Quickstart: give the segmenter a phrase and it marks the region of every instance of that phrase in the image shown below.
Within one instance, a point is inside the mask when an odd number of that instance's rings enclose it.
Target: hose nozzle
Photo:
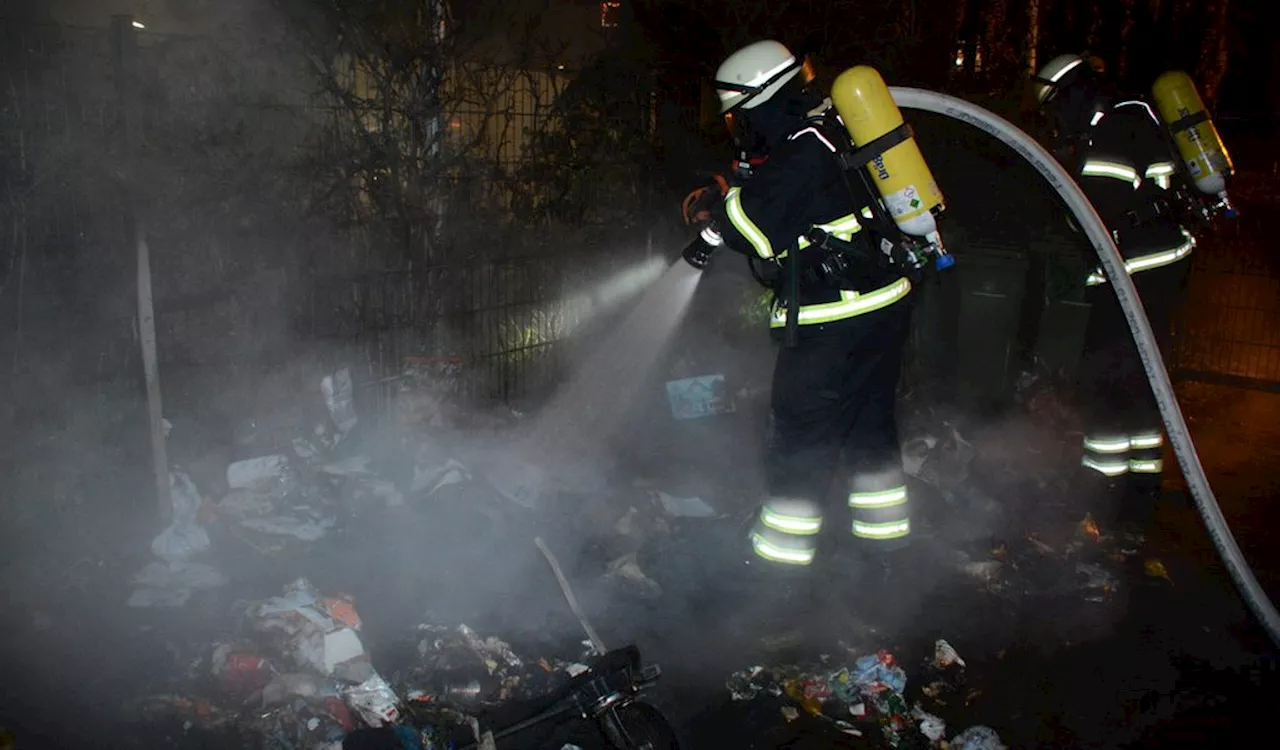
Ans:
[[[705,269],[709,264],[716,249],[722,244],[723,240],[717,231],[711,225],[701,231],[698,237],[689,244],[682,252],[682,258],[694,268],[700,270]]]

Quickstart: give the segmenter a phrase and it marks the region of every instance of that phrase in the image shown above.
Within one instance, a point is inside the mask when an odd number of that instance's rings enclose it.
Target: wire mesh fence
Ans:
[[[482,112],[462,105],[441,126],[470,135],[477,159],[452,161],[438,183],[422,186],[450,205],[428,229],[446,240],[433,244],[368,210],[320,221],[307,215],[310,177],[297,171],[323,161],[336,172],[346,168],[323,135],[341,113],[335,103],[300,84],[234,65],[235,50],[214,39],[129,32],[128,47],[111,30],[5,24],[0,144],[5,194],[0,203],[0,230],[6,257],[0,265],[0,350],[14,396],[23,378],[28,392],[51,390],[50,363],[88,383],[136,386],[140,375],[136,338],[133,248],[129,246],[130,182],[149,191],[147,211],[138,212],[152,244],[162,376],[204,369],[250,379],[256,369],[280,368],[293,352],[312,344],[357,355],[366,381],[384,380],[423,360],[463,363],[459,397],[510,400],[546,387],[564,361],[560,346],[582,321],[571,295],[590,279],[641,257],[634,238],[650,197],[638,194],[604,202],[629,215],[554,217],[562,230],[553,241],[547,231],[467,236],[517,209],[535,215],[568,186],[589,197],[604,189],[582,179],[595,171],[589,161],[555,165],[545,143],[564,115],[553,105],[570,81],[562,72],[496,70],[495,78],[523,82],[499,94],[499,106]],[[384,169],[377,164],[353,182],[358,199],[369,203]],[[388,262],[388,242],[420,259]],[[610,235],[632,237],[625,254],[608,245]],[[470,208],[483,202],[507,212],[480,216]],[[610,117],[646,122],[646,112],[613,112]]]
[[[1232,195],[1240,210],[1239,218],[1222,222],[1193,255],[1193,268],[1188,285],[1187,298],[1177,328],[1176,364],[1181,377],[1280,392],[1280,261],[1275,254],[1270,224],[1280,207],[1275,169],[1268,169],[1268,159],[1274,159],[1266,145],[1240,137],[1236,162],[1244,167],[1232,186]]]

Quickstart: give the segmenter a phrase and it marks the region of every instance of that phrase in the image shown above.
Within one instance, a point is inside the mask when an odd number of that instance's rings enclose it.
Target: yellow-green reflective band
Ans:
[[[874,215],[870,207],[863,207],[860,213],[863,217],[870,220],[874,218]]]
[[[849,290],[840,290],[842,300],[829,303],[823,303],[801,306],[798,312],[798,323],[802,325],[827,323],[852,317],[884,308],[906,297],[912,288],[910,282],[905,278],[879,289],[863,294]],[[771,317],[771,327],[783,327],[786,322],[786,307],[776,306]]]
[[[1150,164],[1144,173],[1146,178],[1166,177],[1175,173],[1176,168],[1173,162],[1158,162]]]
[[[820,532],[823,518],[783,514],[766,507],[761,510],[760,521],[764,526],[786,534],[797,535],[812,535]]]
[[[1163,465],[1162,459],[1151,459],[1147,460],[1135,459],[1131,459],[1128,463],[1129,470],[1134,473],[1145,473],[1150,474],[1161,473]]]
[[[759,534],[755,534],[752,538],[753,550],[758,556],[773,562],[797,565],[807,565],[812,563],[816,550],[812,549],[789,549],[773,544]]]
[[[1171,249],[1145,255],[1126,260],[1124,264],[1127,273],[1131,275],[1139,272],[1169,265],[1186,257],[1191,253],[1196,244],[1196,240],[1184,231],[1185,242]],[[1096,269],[1086,280],[1086,285],[1093,286],[1105,283],[1106,279],[1101,269]]]
[[[1130,447],[1130,440],[1124,437],[1120,438],[1098,438],[1086,437],[1083,442],[1083,447],[1087,450],[1093,451],[1099,453],[1119,453],[1126,452]]]
[[[861,230],[861,225],[856,216],[851,214],[825,224],[815,225],[815,227],[843,241],[850,241],[854,235]],[[797,242],[798,249],[804,249],[811,244],[807,237],[801,236]],[[786,257],[785,251],[778,257]]]
[[[852,532],[855,537],[881,540],[901,538],[907,536],[910,532],[910,521],[906,520],[882,523],[867,523],[855,520],[852,524]]]
[[[1082,458],[1082,465],[1109,477],[1119,476],[1129,472],[1129,461],[1107,462],[1099,461],[1086,456]]]
[[[1161,447],[1163,444],[1163,437],[1161,433],[1143,433],[1131,437],[1129,441],[1130,447],[1136,449],[1147,449]]]
[[[728,218],[732,224],[753,247],[759,256],[766,259],[774,257],[774,252],[768,238],[745,213],[741,205],[740,188],[735,187],[726,192],[725,203]]]
[[[848,497],[848,505],[853,508],[865,508],[869,509],[891,507],[907,503],[907,491],[905,486],[876,492],[862,492],[850,493]]]
[[[1132,184],[1136,187],[1140,182],[1137,171],[1130,166],[1122,163],[1099,160],[1090,160],[1085,163],[1081,171],[1082,176],[1097,177],[1108,177],[1123,180]]]

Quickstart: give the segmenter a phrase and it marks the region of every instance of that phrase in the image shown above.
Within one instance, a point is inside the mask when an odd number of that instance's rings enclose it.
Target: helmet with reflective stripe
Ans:
[[[764,40],[748,45],[729,56],[717,69],[714,85],[720,100],[722,114],[740,108],[750,110],[768,101],[801,72],[802,64],[785,45],[773,40]]]
[[[1060,88],[1071,84],[1079,73],[1088,68],[1085,60],[1082,56],[1074,54],[1059,55],[1042,67],[1034,79],[1036,86],[1035,93],[1038,104],[1045,104]]]

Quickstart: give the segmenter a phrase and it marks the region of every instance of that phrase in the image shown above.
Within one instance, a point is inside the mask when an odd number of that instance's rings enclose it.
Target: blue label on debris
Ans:
[[[699,418],[732,412],[733,406],[728,396],[724,375],[717,374],[666,382],[666,387],[669,403],[673,417],[681,420]]]

